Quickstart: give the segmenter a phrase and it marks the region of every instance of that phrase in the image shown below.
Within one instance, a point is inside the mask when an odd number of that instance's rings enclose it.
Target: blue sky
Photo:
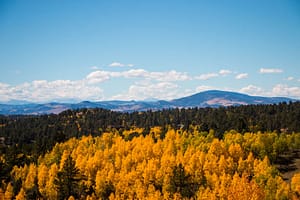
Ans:
[[[229,90],[254,95],[291,97],[300,99],[300,2],[296,0],[254,0],[250,1],[234,0],[222,1],[224,0],[154,1],[115,1],[43,0],[0,0],[0,101],[19,100],[38,102],[59,101],[104,100],[119,99],[123,100],[164,99],[173,99],[209,89]]]

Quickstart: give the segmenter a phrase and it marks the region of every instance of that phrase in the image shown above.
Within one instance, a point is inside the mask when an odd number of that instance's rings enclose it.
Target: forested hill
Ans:
[[[65,199],[69,196],[78,197],[85,197],[92,196],[105,199],[112,195],[116,195],[120,199],[126,199],[122,194],[137,190],[140,186],[131,187],[132,183],[137,184],[144,183],[143,187],[153,187],[146,194],[156,191],[159,196],[166,195],[172,200],[177,195],[194,199],[199,194],[214,194],[218,196],[223,192],[212,193],[209,188],[217,189],[222,188],[216,184],[226,185],[232,189],[237,188],[236,183],[242,184],[237,194],[244,192],[238,199],[244,199],[250,194],[261,194],[255,199],[278,199],[284,195],[289,200],[291,196],[300,197],[300,191],[294,191],[300,174],[296,174],[291,181],[291,186],[286,184],[275,169],[270,164],[280,160],[282,154],[289,154],[297,152],[300,147],[299,133],[300,129],[300,102],[269,105],[251,105],[234,107],[174,109],[155,111],[124,113],[101,109],[91,109],[69,110],[57,115],[25,116],[0,116],[0,198],[11,199],[36,199]],[[148,171],[160,173],[163,177],[153,178],[158,176],[145,176]],[[142,163],[160,167],[161,170],[146,168]],[[65,188],[66,182],[72,184],[76,190]],[[136,183],[136,177],[144,178],[150,182],[141,181]],[[71,178],[66,176],[70,171],[74,172]],[[135,156],[141,154],[140,159],[131,159]],[[116,179],[106,179],[113,174]],[[245,193],[249,187],[253,189],[249,193]],[[224,192],[232,191],[228,188],[223,188]],[[106,169],[113,169],[115,172],[107,172]],[[159,158],[153,157],[157,151]],[[131,178],[128,183],[128,177],[134,174]],[[164,170],[168,167],[169,174]],[[223,193],[230,196],[231,192]]]
[[[247,132],[266,131],[289,132],[300,132],[300,102],[283,103],[271,105],[253,105],[212,108],[168,109],[169,110],[124,113],[101,109],[85,109],[64,111],[58,115],[24,116],[0,116],[0,136],[5,144],[12,146],[18,143],[18,147],[24,151],[33,151],[39,154],[52,148],[55,143],[65,141],[72,137],[80,137],[83,135],[91,135],[95,136],[100,135],[104,132],[114,130],[120,131],[134,127],[139,127],[144,128],[144,132],[147,133],[151,127],[160,126],[167,130],[170,127],[177,129],[191,130],[195,128],[199,131],[208,131],[213,128],[217,137],[222,138],[224,132],[233,129],[242,133]]]

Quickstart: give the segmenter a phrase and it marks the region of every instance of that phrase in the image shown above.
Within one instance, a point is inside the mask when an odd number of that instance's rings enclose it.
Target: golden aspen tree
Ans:
[[[163,144],[161,140],[160,139],[155,143],[153,145],[152,150],[155,157],[161,157],[161,156],[163,152],[162,148],[163,150],[162,144]]]
[[[225,173],[224,173],[220,176],[219,177],[219,185],[216,189],[218,190],[218,197],[220,197],[222,199],[227,199],[228,193],[228,189],[230,186],[232,177],[229,175]]]
[[[141,142],[146,139],[143,137],[137,137],[139,138],[135,138],[130,142],[132,142],[134,146],[131,152],[132,160],[134,164],[139,163],[143,161],[145,159],[150,158],[150,155],[148,156],[147,157],[148,151],[147,147],[151,146],[150,147],[151,149],[152,143],[147,142],[146,140],[144,144]]]
[[[75,199],[72,195],[67,199],[70,200],[75,200]]]
[[[244,172],[244,173],[248,174],[252,176],[254,172],[253,173],[254,161],[254,157],[252,153],[253,152],[250,152],[247,157],[246,162],[246,166],[243,167],[245,167]]]
[[[99,165],[98,167],[98,162],[100,158],[93,156],[91,156],[91,158],[90,156],[86,162],[85,169],[82,171],[86,172],[84,174],[89,178],[95,178],[97,171],[100,167]]]
[[[162,127],[158,126],[153,126],[155,127],[151,127],[150,130],[150,134],[154,134],[155,138],[157,138],[157,140],[160,136],[161,131],[162,133]]]
[[[203,166],[203,169],[205,172],[212,173],[216,172],[218,169],[218,161],[219,157],[216,155],[210,152],[208,152],[206,156],[206,158],[205,162]]]
[[[147,194],[146,199],[151,200],[162,200],[163,198],[163,197],[160,192],[161,191],[156,190],[154,186],[153,186],[151,183],[148,187],[146,194]]]
[[[244,199],[259,200],[264,199],[264,193],[254,181],[249,181],[246,176],[239,177],[239,175],[237,173],[233,176],[231,184],[228,191],[228,199],[237,200]]]
[[[143,150],[145,152],[144,157],[142,158],[147,159],[149,158],[149,159],[155,156],[155,154],[153,150],[154,141],[152,137],[149,135],[148,135],[144,137],[141,137],[141,140],[139,140],[140,146],[142,151]]]
[[[1,187],[0,190],[0,200],[5,200],[5,194],[3,190],[2,189]]]
[[[224,156],[225,155],[221,155],[221,156],[218,162],[218,169],[216,173],[220,174],[218,175],[220,176],[222,174],[226,173],[228,171],[227,168],[227,162]]]
[[[210,188],[212,191],[215,190],[216,186],[220,185],[219,184],[219,180],[218,176],[214,173],[207,172],[205,173],[206,181],[206,187]]]
[[[176,160],[174,155],[172,154],[166,154],[168,153],[164,154],[161,158],[161,167],[159,171],[159,173],[161,173],[160,177],[167,177],[171,175],[173,168],[176,164]]]
[[[113,143],[113,139],[114,137],[113,133],[110,133],[106,132],[105,134],[104,132],[101,138],[102,139],[100,140],[104,142],[101,142],[106,148],[111,148],[111,147]],[[98,144],[96,144],[96,146],[101,146]]]
[[[134,184],[134,188],[136,197],[136,199],[144,199],[147,195],[147,186],[148,185],[144,184],[142,180],[137,179]]]
[[[87,195],[86,200],[97,200],[99,199],[95,196],[94,192],[92,195]]]
[[[197,159],[195,156],[195,152],[196,154],[195,148],[194,148],[190,146],[188,146],[184,152],[184,153],[183,157],[182,162],[186,167],[187,168],[194,168],[194,165],[193,167],[188,166],[191,162],[193,159],[192,165],[197,164],[194,162],[198,162],[196,161]]]
[[[232,144],[240,144],[240,145],[244,143],[244,139],[243,135],[233,130],[230,131],[224,135],[224,141],[227,146],[231,145]]]
[[[46,183],[46,187],[45,191],[47,199],[53,200],[57,199],[57,191],[54,183],[58,172],[58,167],[55,163],[51,165],[49,170],[48,173],[48,179]]]
[[[40,192],[43,197],[46,197],[47,193],[47,187],[46,189],[48,179],[49,179],[48,167],[44,164],[43,163],[38,166],[38,187]]]
[[[82,154],[80,154],[74,158],[76,158],[76,166],[79,170],[84,172],[86,167],[87,162],[87,158],[86,154],[85,156]]]
[[[253,169],[254,174],[256,182],[262,187],[266,185],[269,177],[272,175],[271,173],[273,169],[272,168],[270,165],[268,157],[266,157],[261,161],[256,159],[254,160]]]
[[[29,166],[27,175],[23,185],[24,189],[28,190],[35,186],[35,180],[37,177],[37,169],[35,164],[30,164]]]
[[[15,198],[17,200],[25,200],[26,199],[26,195],[24,190],[22,187],[20,191],[18,194]]]
[[[218,199],[216,193],[215,195],[215,191],[212,191],[208,186],[207,188],[202,190],[202,189],[198,191],[197,198],[197,199],[202,200],[216,200]]]
[[[229,155],[233,158],[234,162],[238,162],[241,157],[243,160],[244,156],[244,153],[240,145],[239,144],[235,144],[234,143],[230,144],[230,145],[228,149]]]
[[[239,175],[242,175],[246,169],[247,167],[247,162],[245,159],[244,161],[242,157],[240,157],[238,161],[237,173],[238,171]]]
[[[208,154],[212,154],[218,157],[221,157],[219,156],[224,155],[225,157],[229,156],[227,155],[227,151],[225,147],[225,144],[218,139],[213,139],[213,140],[209,149]]]
[[[300,173],[295,173],[297,174],[294,174],[291,180],[291,188],[292,190],[296,195],[297,196],[300,198]]]
[[[70,155],[70,151],[68,150],[64,150],[60,160],[60,165],[59,170],[62,170],[63,166],[64,166],[65,162],[68,158]]]
[[[290,199],[292,198],[290,185],[286,182],[279,176],[277,176],[272,180],[273,179],[269,179],[270,184],[274,184],[276,189],[275,199]]]
[[[173,194],[172,199],[177,200],[182,200],[183,198],[181,194],[177,192]]]
[[[232,176],[234,175],[234,174],[237,170],[237,163],[234,162],[232,158],[233,157],[229,157],[226,159],[227,167],[227,173]]]
[[[105,178],[105,174],[103,173],[101,173],[103,172],[99,170],[96,175],[95,182],[95,191],[97,196],[102,198],[104,193],[105,193],[105,185],[107,181]]]
[[[159,170],[159,162],[153,158],[149,160],[146,165],[145,168],[141,169],[144,171],[141,172],[142,174],[143,179],[145,184],[147,184],[155,182],[156,178],[156,171]]]
[[[13,197],[14,196],[13,191],[13,187],[11,183],[8,183],[7,188],[6,186],[6,190],[4,194],[4,199],[7,200],[11,200]]]
[[[19,179],[23,181],[21,182],[24,182],[27,176],[28,172],[28,165],[26,164],[22,167],[20,167],[14,166],[11,172],[11,174],[14,178],[15,180],[19,180]]]

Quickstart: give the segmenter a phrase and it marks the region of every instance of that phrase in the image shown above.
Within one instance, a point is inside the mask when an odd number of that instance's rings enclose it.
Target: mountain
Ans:
[[[49,113],[57,114],[65,110],[71,109],[90,108],[102,108],[116,111],[127,112],[152,110],[156,110],[173,108],[180,107],[178,108],[197,107],[211,107],[230,106],[234,106],[254,104],[276,104],[282,102],[297,101],[297,100],[288,98],[280,97],[268,97],[252,96],[244,94],[233,92],[214,90],[210,90],[202,92],[189,96],[169,101],[158,100],[152,101],[105,101],[95,102],[85,101],[78,103],[56,103],[36,104],[34,103],[18,104],[13,105],[4,103],[0,105],[0,114],[7,115],[28,115],[51,114]]]
[[[195,94],[190,96],[177,99],[170,101],[174,106],[179,107],[208,107],[231,106],[245,105],[254,104],[274,104],[281,102],[283,102],[296,101],[293,99],[281,97],[268,97],[252,96],[240,93],[234,92],[223,91],[215,90],[208,90],[210,91],[206,91]]]

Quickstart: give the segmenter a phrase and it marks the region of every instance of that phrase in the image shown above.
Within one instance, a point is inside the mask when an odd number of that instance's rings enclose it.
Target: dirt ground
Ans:
[[[288,154],[281,155],[275,165],[277,167],[281,174],[283,179],[287,182],[290,182],[294,174],[300,172],[300,150],[296,150]]]

